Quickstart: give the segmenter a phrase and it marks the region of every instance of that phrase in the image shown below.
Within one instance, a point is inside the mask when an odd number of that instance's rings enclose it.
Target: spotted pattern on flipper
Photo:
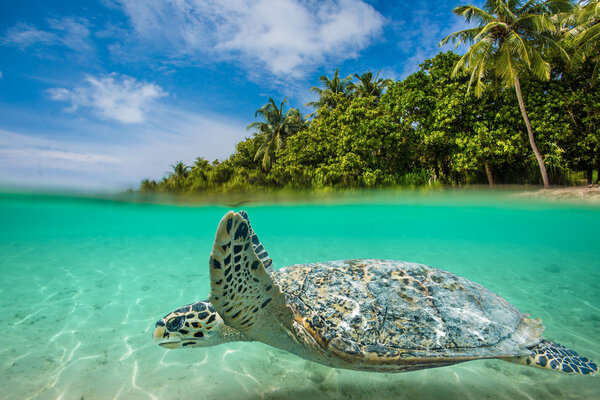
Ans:
[[[532,353],[528,356],[515,357],[507,361],[530,366],[557,371],[569,374],[590,375],[595,375],[599,370],[598,365],[587,358],[581,356],[576,352],[557,343],[551,342],[543,339],[537,346],[531,349]]]
[[[247,222],[249,230],[249,234],[251,238],[251,244],[254,251],[263,264],[266,271],[272,274],[273,270],[273,263],[267,252],[261,242],[252,228],[248,215],[245,211],[240,211],[239,215]]]
[[[227,325],[257,340],[261,339],[261,334],[278,324],[293,323],[293,316],[291,311],[285,303],[285,297],[276,283],[267,271],[251,245],[252,239],[248,222],[239,214],[229,212],[221,221],[218,227],[210,258],[211,293],[209,299]]]

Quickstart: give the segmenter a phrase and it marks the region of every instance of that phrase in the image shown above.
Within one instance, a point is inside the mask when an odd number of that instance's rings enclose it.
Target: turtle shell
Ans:
[[[475,283],[446,271],[414,263],[386,260],[345,260],[329,262],[295,265],[280,269],[273,275],[286,296],[286,301],[293,311],[297,322],[301,323],[322,347],[348,361],[367,358],[376,363],[385,358],[438,358],[440,366],[450,357],[458,361],[479,358],[494,358],[529,353],[525,348],[541,341],[540,321],[524,319],[525,315],[501,297]]]

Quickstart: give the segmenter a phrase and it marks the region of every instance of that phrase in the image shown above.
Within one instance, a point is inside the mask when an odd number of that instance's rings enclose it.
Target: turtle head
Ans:
[[[184,306],[168,314],[156,323],[153,335],[153,341],[163,347],[170,349],[189,347],[206,347],[228,342],[248,340],[243,334],[227,326],[215,310],[210,302],[206,301],[201,301],[196,303]]]

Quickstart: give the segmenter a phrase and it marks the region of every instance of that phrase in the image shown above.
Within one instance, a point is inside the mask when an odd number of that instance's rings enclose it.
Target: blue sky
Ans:
[[[401,79],[418,69],[418,63],[440,51],[438,44],[445,35],[465,27],[463,20],[450,11],[465,1],[289,0],[94,0],[36,1],[3,1],[0,5],[0,184],[45,187],[116,190],[137,187],[142,178],[160,179],[178,159],[190,164],[199,155],[211,160],[227,158],[234,150],[235,144],[251,134],[245,127],[254,121],[254,112],[272,96],[277,102],[287,97],[291,107],[300,107],[314,99],[309,91],[323,74],[331,76],[337,67],[342,75],[380,70],[383,77]]]

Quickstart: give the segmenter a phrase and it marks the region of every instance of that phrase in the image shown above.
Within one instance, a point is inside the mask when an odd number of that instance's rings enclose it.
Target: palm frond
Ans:
[[[540,3],[540,0],[529,0],[520,6],[518,6],[519,14],[533,14],[540,13],[542,7],[543,8],[544,7],[543,3]],[[516,9],[518,7],[516,7],[512,9]]]
[[[287,102],[287,96],[281,103],[279,108],[278,115],[279,119],[280,119],[284,116],[283,109],[284,106]]]
[[[545,80],[549,80],[551,68],[550,64],[543,59],[541,53],[537,49],[533,48],[531,50],[531,64],[530,68],[534,75],[540,79]]]
[[[512,55],[516,55],[529,67],[531,67],[531,62],[529,54],[531,46],[527,44],[523,38],[517,32],[511,31],[508,35],[505,42],[503,43],[502,47],[506,47],[507,51]]]
[[[474,6],[469,5],[466,5],[457,7],[452,11],[456,14],[464,17],[467,23],[471,23],[472,20],[479,24],[482,25],[489,23],[495,20],[494,16],[479,8]]]
[[[570,62],[571,58],[568,52],[566,51],[561,42],[552,38],[547,38],[546,40],[549,48],[555,51],[560,57],[560,58],[566,62]]]
[[[593,42],[597,45],[600,44],[594,40],[598,38],[598,33],[600,33],[600,23],[594,25],[587,28],[579,28],[581,29],[580,33],[576,36],[574,41],[575,45],[579,47],[588,43]]]
[[[578,26],[568,42],[567,42],[573,50],[572,62],[577,65],[585,61],[590,55],[600,53],[600,19],[595,24],[586,26],[582,25]],[[596,5],[600,7],[600,2]]]
[[[474,41],[478,41],[482,39],[485,35],[489,34],[492,30],[498,30],[498,28],[502,28],[503,31],[508,31],[509,28],[507,24],[503,22],[498,21],[494,21],[484,26],[481,30],[473,39]]]
[[[472,68],[472,69],[469,81],[467,88],[467,93],[469,93],[472,85],[475,80],[477,74],[477,70],[476,68]]]
[[[600,1],[594,0],[596,1],[589,1],[587,4],[580,8],[578,15],[577,21],[578,25],[582,25],[590,22],[594,20],[600,20]]]
[[[280,132],[275,138],[275,149],[278,150],[283,149],[281,148],[285,147],[285,138]]]
[[[485,74],[486,69],[485,66],[485,59],[482,59],[479,64],[477,68],[474,70],[478,71],[477,78],[477,82],[475,90],[475,94],[477,97],[481,97],[486,87],[486,86],[483,81]]]
[[[323,76],[319,77],[319,81],[322,83],[325,88],[330,88],[330,84],[332,80],[331,80],[325,75],[321,75]],[[336,68],[335,76],[334,74],[333,80],[335,80],[338,73],[338,71]]]
[[[517,17],[513,9],[512,10],[506,2],[501,0],[497,0],[493,2],[495,4],[494,9],[495,13],[499,18],[501,20],[509,23],[514,21]]]
[[[317,109],[321,107],[321,102],[319,101],[313,101],[305,104],[306,107],[316,108]]]
[[[508,46],[502,46],[498,52],[498,57],[496,61],[496,72],[505,83],[506,86],[509,87],[513,84],[515,78],[518,74],[518,65],[516,61],[513,57],[513,54],[510,50]]]
[[[573,10],[575,6],[572,1],[568,0],[546,0],[544,3],[549,12],[555,14],[560,13],[564,13],[569,12]]]
[[[476,28],[472,28],[459,31],[451,34],[446,37],[440,42],[440,46],[447,44],[450,40],[454,45],[456,42],[456,47],[460,46],[464,42],[472,42],[475,36],[481,31],[480,27]]]
[[[453,70],[451,76],[455,78],[458,74],[460,70],[468,70],[468,63],[470,55],[470,51],[467,51],[457,62]]]
[[[580,44],[577,49],[573,56],[573,59],[583,61],[588,58],[588,55],[594,52],[594,50],[598,48],[598,41],[600,41],[600,31],[593,36],[589,36],[587,41]]]
[[[264,123],[265,122],[256,121],[248,125],[246,129],[249,130],[255,129],[260,130],[260,128]]]
[[[514,23],[521,30],[533,33],[548,32],[556,32],[557,28],[555,24],[552,20],[549,15],[542,15],[532,14],[530,15],[525,15],[517,19]]]
[[[477,80],[475,92],[478,97],[480,92],[481,94],[485,87],[481,78],[483,74],[481,70],[481,64],[483,60],[479,60],[479,62],[472,67],[469,82],[467,88],[467,93],[469,93],[474,82]]]
[[[520,10],[524,9],[522,8],[528,4],[526,4],[520,7],[519,6],[522,2],[522,0],[507,0],[507,6],[511,9],[516,10],[518,7]],[[536,0],[529,0],[527,3],[534,1]]]
[[[470,76],[468,90],[475,85],[475,95],[480,95],[486,87],[488,72],[493,72],[509,87],[514,85],[519,74],[525,69],[530,69],[535,76],[548,80],[550,72],[550,65],[542,56],[542,52],[550,49],[555,50],[565,61],[570,57],[557,36],[558,26],[562,27],[561,33],[567,31],[566,26],[569,17],[555,13],[569,11],[573,6],[569,0],[486,0],[482,9],[472,6],[463,6],[453,9],[455,13],[464,17],[467,22],[479,22],[478,27],[455,32],[444,38],[439,44],[443,45],[451,41],[460,44],[468,42],[471,46],[457,62],[453,70],[452,76],[456,76],[461,69],[467,71]],[[584,60],[585,55],[579,57]],[[574,36],[574,32],[569,36]]]
[[[529,0],[524,3],[525,4],[518,4],[522,2],[523,1],[517,0],[511,0],[513,1],[509,1],[509,7],[514,10],[518,8],[520,12],[525,13],[532,9],[531,8],[531,7],[539,4],[540,0]]]
[[[262,157],[264,156],[265,152],[267,152],[268,144],[268,142],[263,142],[259,148],[258,148],[254,158],[255,162],[256,161]]]
[[[270,169],[271,163],[271,158],[270,153],[269,151],[265,151],[263,156],[262,165],[262,166],[265,171],[267,171]]]
[[[464,69],[470,71],[474,66],[478,64],[481,59],[487,58],[491,55],[492,45],[492,41],[488,39],[486,40],[484,39],[474,44],[459,60],[455,66],[455,67],[451,76],[455,77],[460,69]]]

